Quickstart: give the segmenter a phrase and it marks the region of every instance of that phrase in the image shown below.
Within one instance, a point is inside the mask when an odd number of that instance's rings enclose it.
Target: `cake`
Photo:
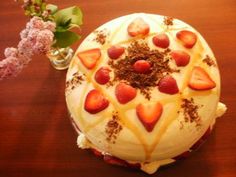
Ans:
[[[66,81],[66,101],[72,122],[78,134],[77,145],[83,149],[89,149],[108,163],[140,169],[150,174],[154,173],[160,166],[165,165],[186,157],[203,143],[211,132],[215,123],[216,118],[222,116],[226,110],[226,106],[219,101],[220,93],[220,75],[216,60],[213,53],[207,43],[198,31],[184,22],[170,17],[143,13],[137,13],[117,18],[99,27],[86,37],[77,50],[68,70]]]

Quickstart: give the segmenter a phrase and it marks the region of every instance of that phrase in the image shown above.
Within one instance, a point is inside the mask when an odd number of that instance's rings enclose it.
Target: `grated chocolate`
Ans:
[[[117,138],[117,136],[123,128],[120,124],[119,122],[119,118],[117,114],[118,113],[113,113],[112,118],[110,121],[109,120],[106,126],[105,133],[106,131],[107,136],[106,140],[111,143],[115,144],[115,142]]]
[[[121,80],[126,82],[133,87],[139,89],[146,99],[150,100],[151,97],[150,92],[151,87],[156,87],[160,79],[166,75],[173,72],[177,72],[177,70],[170,68],[169,63],[169,59],[170,61],[169,55],[170,49],[166,49],[166,50],[162,52],[158,50],[151,50],[145,41],[134,41],[128,46],[127,50],[127,54],[125,57],[118,60],[109,60],[108,64],[114,69],[114,79],[108,84],[112,85],[117,81],[121,81]],[[133,65],[137,60],[144,60],[148,61],[151,65],[150,72],[144,74],[135,72]]]

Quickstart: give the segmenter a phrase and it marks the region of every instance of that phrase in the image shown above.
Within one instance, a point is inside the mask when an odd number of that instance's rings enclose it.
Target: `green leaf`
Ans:
[[[78,26],[82,25],[83,22],[82,21],[83,16],[82,12],[79,7],[75,6],[67,8],[57,11],[54,15],[55,19],[55,20],[57,24],[57,26],[65,26],[63,27],[67,26],[69,29],[71,24]],[[68,21],[70,21],[70,23],[68,26]]]
[[[68,31],[68,27],[58,26],[56,28],[56,32],[63,32]]]
[[[46,10],[46,8],[47,4],[45,2],[41,4],[41,10],[42,12]]]
[[[64,31],[66,32],[55,32],[54,35],[55,35],[56,43],[55,42],[54,47],[58,47],[63,48],[67,47],[71,45],[75,42],[79,40],[82,37],[77,34],[73,32],[69,31]]]
[[[51,14],[55,14],[58,10],[58,6],[57,6],[53,4],[48,4],[46,7],[46,9],[51,11]]]
[[[34,0],[33,2],[37,4],[41,4],[42,2],[42,0]]]
[[[25,10],[25,14],[26,16],[30,16],[31,12],[29,10]]]

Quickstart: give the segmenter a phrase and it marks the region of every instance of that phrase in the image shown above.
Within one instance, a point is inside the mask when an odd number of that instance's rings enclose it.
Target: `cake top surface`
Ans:
[[[171,158],[185,151],[199,139],[212,123],[218,102],[220,90],[220,79],[216,60],[210,48],[199,32],[187,24],[179,20],[159,15],[136,13],[115,19],[101,26],[94,31],[82,42],[73,59],[67,74],[66,91],[66,97],[68,108],[74,120],[80,129],[96,148],[126,160],[137,161],[150,161]]]

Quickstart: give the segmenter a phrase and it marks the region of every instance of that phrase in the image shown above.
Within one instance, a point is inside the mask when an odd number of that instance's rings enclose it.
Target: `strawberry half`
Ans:
[[[169,37],[164,33],[160,34],[159,34],[155,36],[154,36],[152,40],[155,46],[162,48],[166,48],[169,47],[170,41],[169,42]]]
[[[101,52],[100,49],[96,48],[95,49],[91,49],[84,51],[78,53],[77,55],[80,60],[87,69],[93,69],[96,65],[97,62],[101,56]]]
[[[88,112],[92,114],[95,114],[105,109],[109,106],[109,101],[105,98],[101,92],[95,89],[91,90],[87,95],[85,101],[84,109]]]
[[[89,149],[92,151],[95,156],[99,157],[103,157],[103,154],[99,151],[93,148]]]
[[[95,74],[95,78],[96,82],[102,85],[107,84],[105,83],[109,82],[110,78],[110,75],[109,74],[111,70],[107,67],[101,67]]]
[[[104,158],[104,161],[108,163],[113,165],[124,166],[126,167],[129,166],[127,162],[126,161],[113,156],[108,155],[104,155],[103,160]]]
[[[161,103],[157,102],[158,103],[146,104],[139,104],[136,108],[136,113],[139,119],[145,128],[148,132],[151,132],[155,126],[157,122],[160,118],[162,114],[163,108]]]
[[[125,49],[124,47],[118,46],[112,46],[107,50],[108,56],[112,59],[117,59],[124,53]]]
[[[195,66],[192,71],[191,76],[190,74],[190,79],[188,83],[188,85],[191,89],[196,90],[207,90],[212,89],[216,87],[216,83],[212,80],[208,73],[202,68],[198,66]]]
[[[149,62],[145,60],[139,60],[135,62],[133,66],[134,70],[138,73],[146,73],[151,70],[150,69],[151,66]]]
[[[181,30],[183,31],[179,31],[176,35],[177,38],[183,43],[184,47],[189,48],[191,48],[196,44],[197,40],[197,35],[194,33],[190,31],[186,30]]]
[[[135,19],[134,20],[134,21],[129,24],[127,29],[128,33],[131,37],[134,37],[139,35],[144,36],[148,34],[150,29],[149,25],[141,18],[140,17]]]
[[[132,100],[136,97],[137,92],[136,89],[131,86],[126,84],[122,82],[118,84],[115,89],[115,93],[116,97],[119,102],[119,103],[124,104],[125,104]]]
[[[163,93],[169,94],[173,95],[171,94],[175,94],[179,92],[179,91],[176,80],[172,77],[172,76],[168,75],[164,77],[159,81],[158,86],[159,91]]]
[[[171,52],[171,57],[174,59],[177,66],[185,66],[189,63],[190,59],[190,55],[187,53],[181,50],[175,50]]]

